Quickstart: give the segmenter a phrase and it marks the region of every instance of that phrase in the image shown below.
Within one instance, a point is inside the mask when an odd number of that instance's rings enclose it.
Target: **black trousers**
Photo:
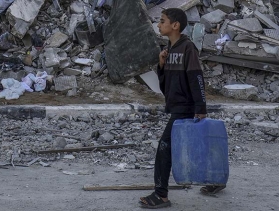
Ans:
[[[168,196],[168,185],[171,168],[172,164],[171,157],[171,134],[172,126],[175,120],[177,119],[194,118],[194,114],[171,114],[171,116],[167,124],[159,143],[156,155],[155,164],[154,178],[155,186],[155,191],[159,196],[164,197],[164,198]]]

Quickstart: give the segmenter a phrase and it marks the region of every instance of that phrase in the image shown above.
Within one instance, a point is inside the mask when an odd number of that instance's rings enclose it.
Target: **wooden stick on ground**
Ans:
[[[90,185],[88,184],[83,186],[83,190],[88,191],[96,191],[113,190],[154,190],[154,184],[136,185],[127,185],[109,186],[100,186]],[[185,186],[179,185],[169,185],[169,189],[178,190],[179,190],[191,187],[189,186],[191,185],[183,185]]]
[[[134,144],[119,144],[117,145],[103,145],[87,147],[75,148],[59,149],[47,150],[39,151],[35,151],[36,153],[41,154],[55,153],[68,152],[72,152],[89,151],[95,150],[108,149],[115,149],[123,147],[132,147],[136,145]]]

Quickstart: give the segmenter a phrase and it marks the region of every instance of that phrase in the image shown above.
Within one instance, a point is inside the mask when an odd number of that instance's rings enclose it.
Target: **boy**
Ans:
[[[164,49],[159,55],[159,62],[157,71],[160,84],[160,88],[165,97],[166,107],[165,106],[166,113],[170,113],[171,115],[159,143],[156,155],[154,175],[155,188],[155,192],[146,197],[141,197],[140,200],[141,207],[154,209],[172,205],[168,199],[168,184],[171,168],[171,131],[173,123],[176,119],[193,118],[195,117],[201,119],[206,118],[206,104],[203,74],[199,63],[198,52],[194,44],[190,41],[186,35],[181,34],[187,24],[187,16],[183,10],[176,8],[170,8],[162,11],[161,18],[158,27],[161,35],[169,37],[169,43],[167,49]]]

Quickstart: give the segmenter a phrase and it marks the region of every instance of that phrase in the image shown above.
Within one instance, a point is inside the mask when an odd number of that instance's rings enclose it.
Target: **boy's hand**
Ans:
[[[164,50],[160,52],[159,57],[159,65],[161,69],[162,69],[168,56],[168,52],[167,49],[164,49]]]
[[[197,118],[201,119],[206,118],[206,114],[195,114],[195,118]]]

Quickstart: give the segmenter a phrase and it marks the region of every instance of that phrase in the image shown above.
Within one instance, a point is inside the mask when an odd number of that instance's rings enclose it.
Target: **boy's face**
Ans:
[[[164,14],[162,14],[160,20],[160,21],[157,26],[159,28],[159,32],[160,32],[162,36],[168,36],[172,34],[177,27],[176,27],[178,23],[179,22],[170,23],[170,19]]]

